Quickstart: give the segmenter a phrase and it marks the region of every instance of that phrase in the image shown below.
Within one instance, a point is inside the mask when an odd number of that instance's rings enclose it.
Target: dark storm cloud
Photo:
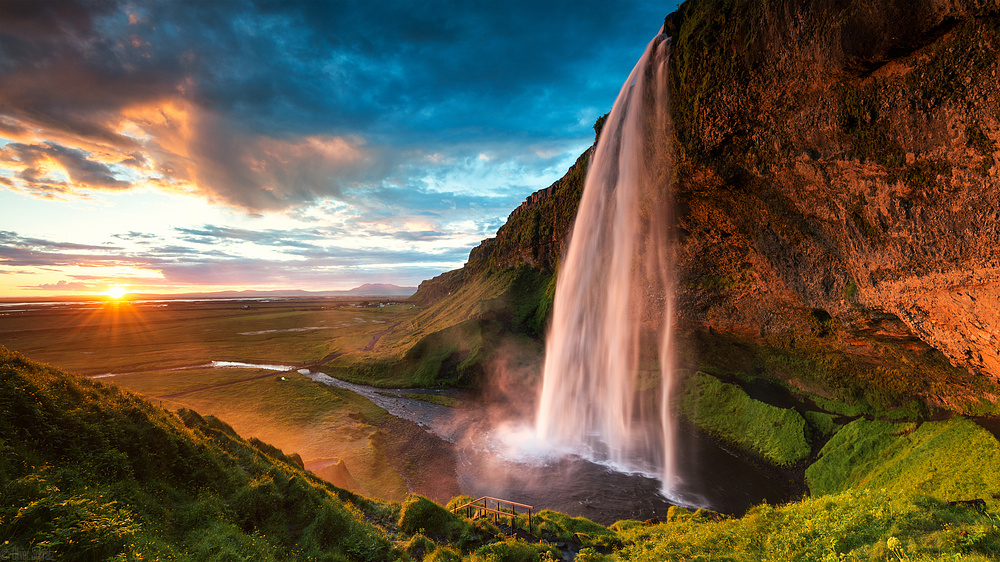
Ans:
[[[560,135],[582,131],[565,131],[567,123],[553,123],[549,115],[560,115],[556,106],[578,107],[583,102],[609,108],[618,87],[669,9],[627,1],[610,5],[605,2],[441,2],[264,2],[259,5],[206,2],[195,10],[188,4],[168,4],[154,19],[191,22],[184,34],[200,38],[198,52],[195,63],[203,79],[201,93],[259,128],[305,132],[319,128],[344,132],[363,128],[391,134],[421,132],[437,139],[501,133],[519,136],[529,131]],[[609,71],[617,75],[610,80],[603,78]]]
[[[28,190],[121,189],[131,184],[91,154],[118,150],[121,165],[148,169],[149,179],[166,187],[190,183],[212,200],[254,211],[285,210],[332,198],[346,201],[348,192],[395,183],[410,188],[436,169],[424,159],[431,154],[457,159],[470,152],[496,150],[507,160],[520,159],[519,173],[536,175],[554,164],[529,145],[588,141],[593,120],[608,110],[623,79],[674,3],[614,2],[394,2],[202,2],[112,1],[92,3],[66,1],[54,2],[0,2],[0,135],[47,153],[67,168],[70,184],[53,181],[25,161],[11,181]],[[415,210],[394,202],[396,212]],[[142,130],[129,132],[128,123]]]

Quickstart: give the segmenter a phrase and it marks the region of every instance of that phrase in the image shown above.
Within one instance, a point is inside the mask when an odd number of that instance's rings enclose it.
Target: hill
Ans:
[[[115,386],[50,368],[0,346],[0,538],[3,555],[75,560],[364,560],[369,561],[408,560],[407,547],[415,538],[421,552],[434,550],[438,541],[444,561],[494,540],[495,527],[465,522],[418,495],[401,504],[371,500],[336,487],[305,471],[297,454],[287,454],[256,439],[243,439],[222,420],[183,409],[171,413]],[[448,527],[442,536],[435,524]]]

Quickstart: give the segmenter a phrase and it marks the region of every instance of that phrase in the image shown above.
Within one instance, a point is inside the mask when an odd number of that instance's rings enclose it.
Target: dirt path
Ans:
[[[367,345],[364,347],[364,351],[372,351],[379,340],[383,336],[387,334],[403,322],[397,322],[397,323],[383,331],[378,333],[374,335]]]

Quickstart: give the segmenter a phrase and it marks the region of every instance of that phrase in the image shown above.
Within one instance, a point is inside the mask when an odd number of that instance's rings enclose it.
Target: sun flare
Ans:
[[[126,291],[123,287],[119,286],[113,286],[107,290],[105,294],[111,299],[118,300],[125,296]]]

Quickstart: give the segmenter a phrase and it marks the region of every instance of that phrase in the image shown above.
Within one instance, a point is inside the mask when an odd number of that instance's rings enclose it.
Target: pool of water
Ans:
[[[678,470],[681,481],[669,498],[662,493],[660,480],[645,474],[624,472],[604,464],[594,462],[575,455],[514,459],[481,441],[473,440],[457,445],[459,485],[463,492],[473,497],[492,496],[530,505],[536,510],[551,509],[573,516],[583,516],[602,524],[609,524],[622,519],[663,519],[671,505],[682,505],[691,509],[702,507],[733,515],[742,515],[751,507],[761,503],[780,504],[801,496],[800,480],[785,472],[756,465],[722,448],[714,441],[690,429],[680,429],[678,436]]]

